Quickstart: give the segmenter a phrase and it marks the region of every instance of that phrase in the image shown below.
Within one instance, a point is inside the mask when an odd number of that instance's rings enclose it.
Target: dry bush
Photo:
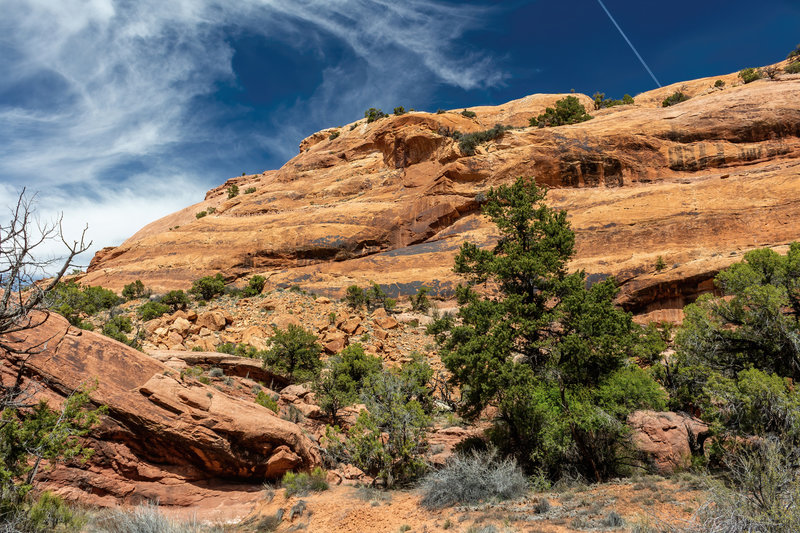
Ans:
[[[526,493],[528,489],[527,481],[524,474],[514,459],[498,459],[496,449],[480,453],[474,452],[470,455],[456,455],[442,468],[429,474],[421,483],[421,489],[423,493],[422,505],[429,508],[442,508],[458,504],[469,504],[487,500],[502,500],[516,498]]]
[[[130,509],[108,509],[99,513],[91,521],[87,530],[92,533],[201,533],[210,529],[204,528],[196,521],[183,522],[166,517],[159,509],[157,504],[149,503]]]
[[[800,471],[797,466],[800,452],[796,446],[774,439],[764,439],[738,452],[732,453],[727,462],[728,471],[726,482],[710,482],[708,488],[709,498],[697,512],[688,526],[679,528],[662,527],[657,531],[672,531],[679,533],[768,533],[800,531]]]

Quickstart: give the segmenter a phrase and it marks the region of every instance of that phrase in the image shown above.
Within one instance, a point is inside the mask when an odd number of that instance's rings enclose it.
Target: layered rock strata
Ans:
[[[652,318],[675,318],[675,312],[700,293],[711,289],[713,275],[755,247],[781,248],[800,237],[797,223],[800,207],[800,75],[785,75],[744,85],[732,74],[678,84],[635,96],[635,103],[592,112],[590,97],[576,95],[596,118],[580,124],[546,129],[527,127],[528,121],[564,95],[533,95],[498,106],[470,108],[477,116],[471,119],[457,111],[435,114],[418,112],[324,130],[302,141],[300,154],[277,170],[235,178],[207,193],[205,200],[146,226],[120,246],[97,253],[83,282],[118,289],[137,278],[158,290],[185,288],[196,278],[221,271],[229,281],[259,273],[268,277],[268,288],[298,284],[308,290],[339,296],[348,285],[378,281],[392,294],[409,294],[422,284],[446,293],[459,281],[452,271],[453,256],[465,239],[490,247],[497,235],[478,210],[488,188],[528,175],[550,188],[549,204],[568,211],[577,236],[577,254],[572,267],[585,269],[592,279],[615,275],[622,285],[620,301],[626,308]],[[497,123],[515,127],[466,156],[452,133],[484,131]],[[664,109],[660,101],[679,88],[692,99]],[[227,187],[234,184],[248,193],[228,199]],[[713,87],[717,78],[727,82],[723,89]],[[197,212],[216,210],[199,220]],[[660,257],[667,267],[657,271]]]

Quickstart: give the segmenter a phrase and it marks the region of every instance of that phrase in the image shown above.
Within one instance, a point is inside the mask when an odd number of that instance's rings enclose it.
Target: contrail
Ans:
[[[656,77],[646,63],[642,57],[623,31],[610,12],[604,4],[602,0],[598,0],[598,2],[609,18],[622,36],[628,44],[644,67],[650,75],[659,88],[662,86]]]

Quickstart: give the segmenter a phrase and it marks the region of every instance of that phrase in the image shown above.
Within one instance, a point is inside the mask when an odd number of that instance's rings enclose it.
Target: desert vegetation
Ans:
[[[469,133],[463,133],[457,130],[450,133],[450,136],[458,142],[460,151],[467,156],[473,156],[478,145],[500,138],[504,133],[513,127],[496,124],[492,129]]]
[[[679,90],[665,98],[662,102],[662,107],[669,107],[681,103],[691,98],[680,90]]]
[[[500,410],[493,432],[493,441],[502,450],[518,457],[529,469],[541,468],[557,479],[568,469],[576,469],[582,476],[599,481],[621,473],[627,457],[625,416],[635,409],[665,407],[665,399],[653,377],[630,361],[635,352],[653,348],[642,345],[642,336],[629,316],[611,303],[616,290],[613,280],[600,281],[587,290],[583,272],[567,273],[566,264],[573,254],[574,238],[564,212],[555,212],[544,204],[544,193],[530,180],[519,180],[513,185],[490,190],[483,212],[495,222],[502,236],[495,250],[485,250],[467,242],[456,257],[455,270],[465,276],[467,283],[458,289],[459,320],[442,339],[442,360],[462,392],[461,416],[475,417],[490,404]],[[490,281],[500,289],[501,298],[486,298],[475,287]]]
[[[33,490],[44,466],[68,460],[78,460],[91,454],[81,440],[98,421],[105,408],[89,408],[90,386],[68,392],[58,408],[52,408],[46,399],[35,397],[39,386],[27,378],[26,363],[30,357],[41,352],[44,346],[25,343],[26,332],[41,325],[47,318],[46,305],[57,305],[76,322],[78,309],[93,311],[109,305],[112,299],[108,293],[72,283],[61,283],[61,279],[72,265],[75,258],[89,247],[83,236],[71,244],[65,238],[59,221],[41,224],[35,216],[32,200],[23,189],[18,197],[8,222],[0,225],[0,282],[2,289],[0,300],[0,350],[22,362],[0,375],[0,526],[6,531],[52,531],[58,528],[78,529],[83,523],[81,513],[66,506],[60,498],[49,493],[37,493]],[[37,278],[47,264],[38,256],[37,248],[56,240],[64,243],[66,256],[53,277],[43,283]]]
[[[625,94],[621,100],[613,99],[605,99],[605,93],[596,92],[593,96],[595,110],[622,105],[634,104],[634,98],[627,94]]]
[[[584,107],[575,96],[568,96],[557,101],[554,108],[547,107],[545,112],[530,120],[530,126],[545,127],[553,127],[578,123],[586,121],[592,118],[586,111]]]
[[[370,108],[365,111],[364,115],[367,123],[371,123],[375,121],[383,118],[387,118],[389,115],[385,113],[380,109],[374,108]]]
[[[761,69],[751,68],[747,68],[740,71],[738,75],[741,80],[746,84],[747,84],[760,79],[764,77],[764,73]]]

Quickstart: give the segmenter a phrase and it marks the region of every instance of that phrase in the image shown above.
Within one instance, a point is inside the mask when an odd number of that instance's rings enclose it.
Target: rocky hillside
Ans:
[[[351,284],[382,283],[390,293],[411,293],[421,284],[446,293],[459,281],[452,272],[453,255],[464,239],[490,246],[495,237],[491,226],[478,214],[481,195],[491,187],[523,175],[551,188],[549,203],[568,210],[578,240],[575,265],[596,278],[615,275],[622,285],[620,302],[628,309],[652,319],[676,318],[679,309],[698,294],[711,289],[711,277],[754,247],[780,248],[799,237],[796,221],[800,210],[800,75],[783,75],[746,84],[731,74],[681,83],[635,96],[635,103],[594,111],[589,96],[576,95],[595,118],[580,124],[551,128],[528,127],[528,121],[564,95],[533,95],[495,107],[474,107],[474,118],[457,110],[436,114],[417,112],[323,130],[302,141],[299,154],[278,170],[234,178],[207,193],[205,200],[147,225],[119,247],[102,249],[94,258],[82,282],[117,289],[138,278],[157,290],[188,287],[199,276],[222,272],[229,281],[260,273],[268,278],[267,289],[297,284],[316,293],[338,296]],[[451,135],[454,131],[478,133],[497,124],[513,127],[468,155]],[[691,99],[670,107],[661,107],[662,100],[679,89]],[[237,185],[239,194],[229,199],[228,188]]]

